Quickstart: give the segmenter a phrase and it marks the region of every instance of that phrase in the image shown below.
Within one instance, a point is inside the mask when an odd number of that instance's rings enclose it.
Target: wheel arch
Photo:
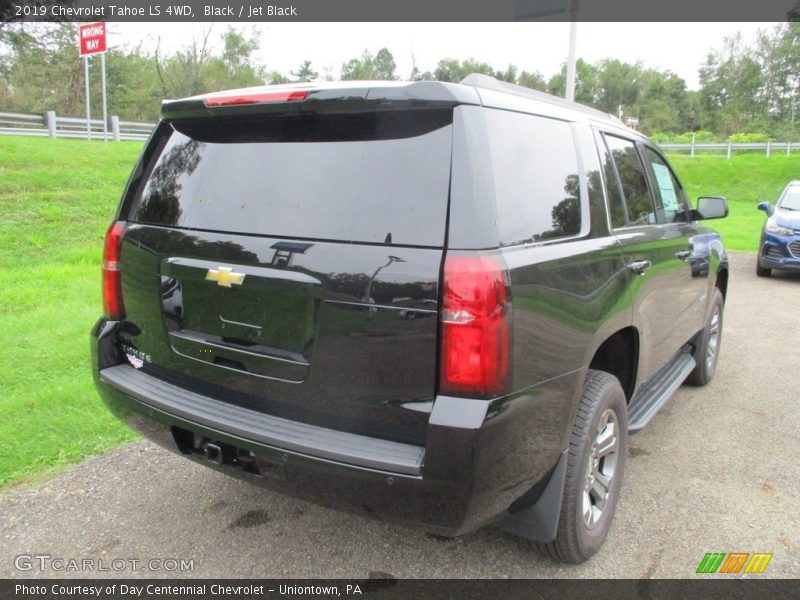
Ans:
[[[619,381],[629,403],[633,395],[637,383],[636,379],[639,359],[639,332],[633,325],[618,330],[606,338],[597,348],[587,368],[607,372],[615,376]]]
[[[718,269],[714,286],[719,289],[722,294],[724,300],[726,300],[727,296],[728,281],[729,275],[729,269],[725,266],[723,266]]]

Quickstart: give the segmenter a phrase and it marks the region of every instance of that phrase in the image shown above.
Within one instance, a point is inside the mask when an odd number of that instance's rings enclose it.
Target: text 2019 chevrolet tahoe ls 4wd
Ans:
[[[460,83],[349,82],[236,90],[163,103],[163,115],[135,168],[105,242],[103,273],[104,314],[92,332],[95,383],[108,407],[144,435],[201,463],[296,496],[415,524],[442,535],[455,535],[492,523],[527,538],[556,559],[580,563],[598,550],[609,528],[622,482],[627,434],[642,427],[685,379],[702,386],[712,378],[717,362],[729,266],[721,239],[701,221],[727,215],[725,199],[708,196],[693,209],[667,160],[645,137],[600,112],[479,75]]]

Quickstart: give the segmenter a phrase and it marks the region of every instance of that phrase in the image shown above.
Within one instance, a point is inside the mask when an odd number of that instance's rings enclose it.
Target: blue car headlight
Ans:
[[[777,224],[773,218],[769,218],[766,223],[765,230],[769,233],[775,235],[786,236],[790,236],[794,235],[794,231],[792,229],[781,226]]]

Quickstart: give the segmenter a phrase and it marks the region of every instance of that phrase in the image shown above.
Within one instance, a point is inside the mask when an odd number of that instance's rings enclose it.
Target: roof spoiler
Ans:
[[[162,118],[166,120],[182,118],[272,113],[335,112],[349,112],[363,110],[389,110],[395,108],[424,108],[453,106],[461,104],[480,104],[479,96],[474,89],[442,82],[420,81],[411,83],[394,82],[394,85],[383,82],[343,82],[335,85],[315,84],[300,84],[267,86],[234,90],[176,100],[165,100],[162,104]]]

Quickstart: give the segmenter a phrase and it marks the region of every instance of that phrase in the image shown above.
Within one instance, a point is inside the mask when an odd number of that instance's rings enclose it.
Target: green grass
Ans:
[[[0,485],[11,483],[56,466],[74,462],[132,438],[133,434],[106,411],[93,388],[88,354],[90,329],[101,312],[99,268],[103,235],[114,214],[122,190],[141,147],[141,142],[109,143],[66,140],[0,137],[0,368],[3,374],[0,395]]]
[[[0,486],[35,477],[39,473],[103,451],[135,436],[105,410],[93,388],[89,359],[89,330],[101,312],[99,268],[103,235],[114,214],[122,190],[141,147],[140,143],[107,143],[52,139],[0,137],[0,366],[3,382],[0,394]],[[693,199],[702,194],[724,194],[731,204],[731,217],[712,224],[722,232],[730,249],[755,251],[764,216],[754,208],[759,198],[773,201],[788,180],[800,177],[800,157],[745,155],[732,158],[688,157],[674,155],[670,158]]]
[[[731,210],[727,219],[708,221],[708,225],[722,233],[727,249],[757,252],[761,227],[767,216],[756,208],[757,203],[763,199],[774,204],[786,184],[793,179],[800,179],[800,155],[796,154],[792,156],[777,155],[767,158],[761,154],[747,154],[735,155],[729,160],[724,157],[699,156],[694,158],[673,154],[668,157],[694,204],[699,195],[719,195],[727,198]]]

